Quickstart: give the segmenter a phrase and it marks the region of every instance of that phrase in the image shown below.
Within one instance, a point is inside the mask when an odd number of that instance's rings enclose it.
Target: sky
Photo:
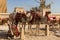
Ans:
[[[26,10],[28,10],[33,7],[37,7],[36,6],[38,7],[39,5],[38,1],[39,3],[39,0],[37,0],[38,2],[37,2],[34,0],[7,0],[7,11],[11,13],[13,12],[15,7],[22,7]],[[51,3],[51,9],[52,13],[60,13],[60,0],[46,0],[46,4],[47,4]],[[53,2],[54,3],[52,3],[52,2]]]

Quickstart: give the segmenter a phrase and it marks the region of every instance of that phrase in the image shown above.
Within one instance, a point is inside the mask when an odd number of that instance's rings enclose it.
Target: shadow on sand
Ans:
[[[8,33],[7,32],[9,31],[4,30],[0,30],[0,38],[3,39],[7,39],[8,37]]]

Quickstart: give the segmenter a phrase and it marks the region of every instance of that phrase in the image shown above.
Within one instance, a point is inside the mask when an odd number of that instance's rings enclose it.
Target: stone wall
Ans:
[[[11,13],[0,13],[0,17],[1,19],[4,18],[9,18],[9,14]]]

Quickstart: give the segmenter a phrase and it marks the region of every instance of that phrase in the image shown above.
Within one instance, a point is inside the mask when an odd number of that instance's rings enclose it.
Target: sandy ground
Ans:
[[[39,35],[39,36],[37,35],[31,35],[27,34],[29,33],[25,34],[25,36],[24,40],[60,40],[60,37],[55,36],[53,32],[52,33],[51,31],[49,36],[45,36],[44,32],[45,32],[44,30],[42,34],[42,30],[40,30]],[[7,25],[2,25],[4,26],[0,25],[0,40],[8,40],[7,36],[8,38],[7,34],[8,29],[9,30]],[[34,30],[32,30],[33,34],[34,34]],[[27,27],[25,28],[28,30]],[[42,28],[44,26],[43,24]],[[27,32],[28,32],[28,31],[24,30]]]

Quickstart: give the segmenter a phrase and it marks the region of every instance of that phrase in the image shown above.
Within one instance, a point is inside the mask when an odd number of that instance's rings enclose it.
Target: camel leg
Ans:
[[[39,32],[39,25],[37,23],[36,28],[36,33],[38,36]]]
[[[28,24],[28,28],[30,35],[31,33],[31,24]]]
[[[24,22],[24,34],[25,32],[26,22],[25,24]]]
[[[59,25],[59,30],[60,28],[60,23]]]
[[[23,40],[25,39],[24,30],[23,26],[21,29],[21,32],[20,39]]]
[[[36,24],[36,31],[35,35],[38,35],[39,33],[39,21],[37,21]]]
[[[37,27],[38,31],[38,36],[39,34],[39,26],[40,26],[38,22],[38,29]]]
[[[22,23],[22,26],[24,30],[24,35],[25,33],[25,25],[26,24]]]
[[[28,23],[28,33],[30,30],[30,25]]]
[[[28,31],[29,29],[29,23],[28,25]]]
[[[46,28],[45,35],[48,36],[49,36],[49,25],[46,24],[45,27]]]

